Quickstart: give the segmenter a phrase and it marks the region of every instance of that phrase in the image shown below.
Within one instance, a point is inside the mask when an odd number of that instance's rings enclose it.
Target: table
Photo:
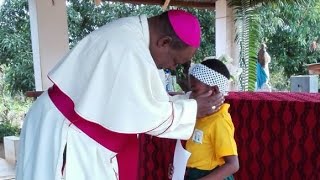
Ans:
[[[231,104],[230,111],[236,129],[235,138],[237,142],[240,164],[240,170],[235,174],[235,178],[241,180],[254,179],[265,180],[274,179],[278,180],[291,179],[320,179],[320,93],[304,93],[262,92],[231,92],[225,100]],[[173,154],[176,140],[162,139],[146,135],[142,135],[140,139],[141,152],[140,173],[141,180],[162,180],[167,179],[168,167],[173,160]]]
[[[139,180],[169,180],[168,175],[169,165],[173,163],[173,157],[175,148],[176,140],[170,139],[165,139],[149,136],[151,135],[142,134],[144,135],[139,135],[140,145],[140,163],[139,161],[140,167],[139,172],[140,176]]]
[[[232,116],[236,131],[235,136],[237,142],[241,169],[235,176],[241,179],[320,179],[320,93],[286,93],[280,92],[276,93],[258,92],[254,93],[246,92],[238,92],[236,93],[231,93],[227,99],[231,106],[230,112]]]

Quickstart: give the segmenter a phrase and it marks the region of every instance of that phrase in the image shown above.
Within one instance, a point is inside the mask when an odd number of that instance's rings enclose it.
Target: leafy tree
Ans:
[[[15,1],[6,0],[0,8],[0,65],[4,65],[0,69],[5,75],[5,88],[12,92],[31,90],[34,88],[34,82],[31,44],[30,25],[28,11],[28,6],[27,1],[21,0],[13,0]]]
[[[288,78],[293,75],[306,74],[308,73],[305,65],[319,61],[319,56],[320,54],[319,49],[315,48],[316,49],[309,48],[314,41],[318,43],[320,42],[320,19],[320,1],[316,0],[309,0],[307,1],[301,1],[298,3],[279,3],[271,5],[263,5],[257,9],[260,14],[261,36],[259,41],[265,41],[268,46],[268,50],[272,57],[271,70],[276,72],[283,68],[284,76]]]

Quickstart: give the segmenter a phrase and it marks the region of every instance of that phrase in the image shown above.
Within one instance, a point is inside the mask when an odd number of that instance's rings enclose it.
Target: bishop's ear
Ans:
[[[168,36],[164,36],[164,37],[159,38],[157,42],[157,46],[160,47],[164,48],[169,47],[170,47],[170,46],[172,39],[172,38]]]

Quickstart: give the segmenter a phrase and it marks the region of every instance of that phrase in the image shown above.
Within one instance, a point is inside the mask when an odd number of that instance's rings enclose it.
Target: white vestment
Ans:
[[[75,111],[83,118],[101,125],[109,130],[121,133],[147,133],[155,136],[178,139],[188,139],[191,135],[195,124],[197,105],[195,100],[176,98],[171,103],[164,88],[156,66],[149,50],[149,30],[146,16],[139,16],[119,19],[98,29],[79,42],[77,46],[65,56],[63,60],[47,75],[75,104]],[[17,168],[17,180],[57,180],[63,178],[69,180],[112,180],[116,178],[111,161],[115,155],[115,153],[101,146],[69,122],[58,110],[50,99],[46,91],[35,102],[26,116],[21,135],[20,151]],[[67,143],[66,163],[64,177],[61,172],[63,157],[63,151]]]

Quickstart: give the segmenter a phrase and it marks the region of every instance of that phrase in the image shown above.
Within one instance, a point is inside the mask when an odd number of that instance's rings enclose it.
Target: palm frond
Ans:
[[[258,18],[258,13],[254,7],[260,3],[265,2],[261,0],[230,0],[228,5],[232,6],[235,14],[235,21],[237,29],[236,30],[236,40],[240,46],[240,67],[244,70],[240,77],[240,82],[241,90],[246,91],[252,91],[255,89],[256,75],[256,67],[257,51],[259,47],[259,35],[260,29]]]

